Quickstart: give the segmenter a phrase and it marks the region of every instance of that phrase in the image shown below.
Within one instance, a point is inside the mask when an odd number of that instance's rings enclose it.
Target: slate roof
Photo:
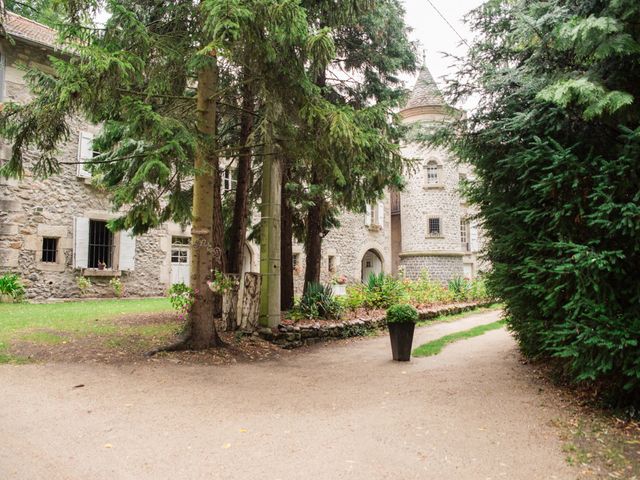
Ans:
[[[6,33],[10,36],[40,45],[53,48],[57,43],[57,32],[49,27],[11,12],[7,11],[5,15],[0,16],[2,27]]]
[[[443,106],[446,105],[444,98],[430,72],[425,65],[421,70],[415,85],[404,108],[405,110],[416,107],[439,105]]]

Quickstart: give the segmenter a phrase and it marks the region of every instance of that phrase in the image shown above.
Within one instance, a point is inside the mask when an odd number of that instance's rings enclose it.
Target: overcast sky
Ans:
[[[425,49],[426,63],[438,84],[442,86],[442,76],[455,73],[450,67],[451,60],[443,58],[441,51],[458,55],[464,55],[467,46],[460,46],[460,39],[456,34],[436,12],[427,0],[403,0],[406,11],[406,22],[413,30],[411,38],[420,42],[420,50]],[[433,4],[446,18],[466,41],[470,42],[472,35],[462,19],[467,12],[482,4],[484,0],[430,0]],[[415,79],[408,79],[408,87],[412,87]]]

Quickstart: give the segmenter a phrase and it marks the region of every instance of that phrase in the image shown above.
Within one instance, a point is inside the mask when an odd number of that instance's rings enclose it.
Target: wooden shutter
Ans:
[[[366,206],[365,217],[365,226],[369,227],[370,225],[371,227],[372,208],[370,204],[367,204]]]
[[[74,268],[88,268],[89,244],[89,218],[83,217],[74,217],[74,250],[73,254],[74,264]]]
[[[378,225],[382,228],[384,227],[385,211],[385,207],[384,202],[379,202],[377,206],[378,206]]]
[[[473,252],[478,251],[479,247],[478,242],[478,228],[476,224],[475,223],[471,223],[470,228],[470,250]]]
[[[79,135],[78,155],[77,176],[83,178],[91,178],[91,172],[86,167],[85,163],[93,158],[93,151],[92,147],[93,139],[93,134],[87,132],[81,131]]]
[[[131,233],[131,231],[121,231],[119,239],[119,262],[118,266],[119,270],[129,271],[133,271],[135,266],[135,261],[136,239]]]

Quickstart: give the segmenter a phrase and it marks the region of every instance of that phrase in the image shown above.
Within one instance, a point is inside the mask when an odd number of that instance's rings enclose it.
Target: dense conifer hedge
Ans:
[[[469,185],[469,194],[480,206],[485,227],[492,239],[486,253],[494,268],[489,283],[505,302],[510,325],[525,355],[554,360],[575,382],[592,382],[617,403],[640,403],[640,8],[638,0],[584,1],[546,1],[490,1],[470,15],[478,36],[461,66],[461,77],[449,85],[454,102],[472,93],[481,96],[477,110],[439,133],[438,140],[476,167],[477,179]]]

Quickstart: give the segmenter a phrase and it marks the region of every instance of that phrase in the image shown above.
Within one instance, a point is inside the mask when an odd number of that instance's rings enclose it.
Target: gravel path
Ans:
[[[496,330],[476,338],[450,345],[439,356],[415,359],[408,363],[391,362],[387,336],[314,348],[277,361],[219,367],[192,365],[156,364],[113,366],[88,364],[6,365],[0,367],[0,479],[76,479],[80,480],[209,479],[400,479],[573,479],[576,475],[565,463],[556,431],[549,422],[561,415],[547,395],[541,391],[518,360],[514,341],[504,330]],[[497,320],[499,313],[489,312],[419,329],[413,346],[452,332]]]

